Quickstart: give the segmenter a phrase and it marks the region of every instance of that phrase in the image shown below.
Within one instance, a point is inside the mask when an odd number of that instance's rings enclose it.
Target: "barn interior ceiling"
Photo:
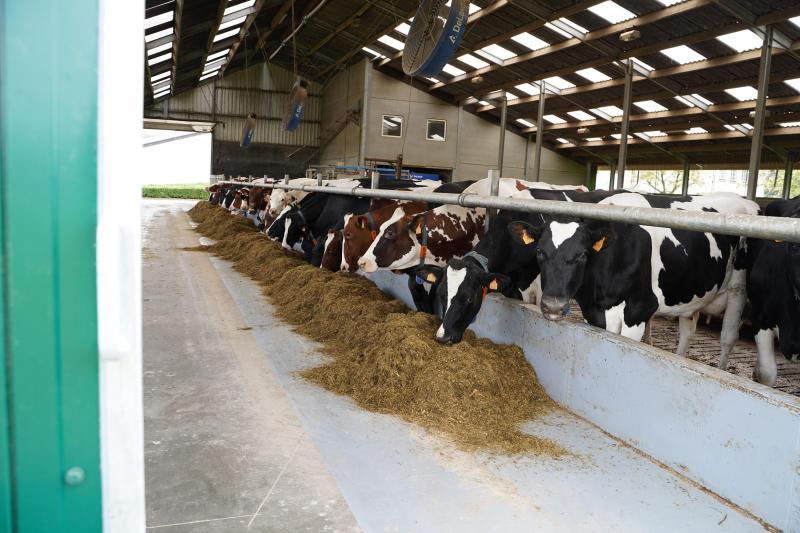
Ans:
[[[628,164],[675,164],[685,159],[704,164],[748,164],[764,31],[770,28],[773,38],[764,134],[763,163],[779,164],[800,149],[800,0],[472,0],[467,32],[454,58],[436,78],[409,78],[402,73],[402,49],[409,22],[418,5],[418,0],[146,0],[145,106],[265,60],[324,84],[347,65],[368,57],[377,69],[498,124],[502,97],[507,98],[509,128],[523,135],[536,133],[541,92],[546,95],[541,122],[546,146],[572,158],[606,163],[619,152],[626,68],[632,71],[630,124],[628,134]]]

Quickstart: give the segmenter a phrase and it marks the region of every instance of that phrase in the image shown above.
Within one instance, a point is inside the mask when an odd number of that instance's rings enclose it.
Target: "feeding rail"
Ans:
[[[478,207],[557,215],[583,217],[591,219],[739,236],[778,240],[800,243],[800,219],[790,218],[703,212],[697,211],[662,209],[628,206],[591,204],[572,202],[487,196],[468,193],[439,193],[411,191],[386,190],[357,186],[352,188],[314,185],[290,185],[280,182],[260,184],[225,181],[219,183],[232,186],[305,191],[360,197],[431,202],[469,207]]]

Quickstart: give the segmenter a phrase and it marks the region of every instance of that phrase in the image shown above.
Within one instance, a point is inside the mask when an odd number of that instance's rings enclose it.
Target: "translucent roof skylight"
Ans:
[[[792,122],[785,122],[779,123],[777,124],[781,127],[800,127],[800,121],[796,121]]]
[[[589,7],[589,11],[613,24],[615,24],[635,17],[635,14],[610,0],[608,0],[599,4]]]
[[[375,58],[383,58],[386,57],[382,54],[370,48],[366,47],[362,47],[362,50],[367,53],[371,55]]]
[[[620,108],[616,106],[611,105],[609,106],[605,106],[597,108],[592,108],[591,111],[598,111],[605,114],[609,115],[613,117],[622,116],[624,112]]]
[[[171,12],[164,13],[145,19],[144,28],[146,30],[159,25],[172,21],[174,16],[174,11],[169,11]]]
[[[519,98],[519,96],[513,93],[507,91],[506,94],[506,99],[509,101],[515,100]]]
[[[216,76],[218,73],[218,71],[215,71],[202,76],[201,76],[199,80],[202,81],[209,78]]]
[[[663,54],[680,64],[686,64],[704,60],[707,58],[684,44],[679,46],[669,48],[659,51]]]
[[[752,130],[753,128],[752,124],[746,123],[739,124],[748,130]]]
[[[145,35],[145,42],[148,43],[160,38],[173,34],[173,28],[171,27],[166,29],[151,33]]]
[[[224,10],[224,15],[226,15],[251,7],[255,4],[255,0],[250,0],[228,7]]]
[[[641,60],[635,57],[631,57],[630,59],[636,64],[649,71],[653,71],[655,67],[653,67]]]
[[[576,74],[594,83],[611,80],[611,78],[605,74],[594,68],[587,68],[576,71]]]
[[[566,38],[572,38],[573,36],[550,23],[549,22],[545,24],[545,27],[557,33]]]
[[[597,118],[592,115],[582,110],[578,110],[576,111],[572,111],[568,112],[569,115],[579,120],[583,121],[588,120],[593,120]]]
[[[588,142],[593,142],[602,141],[602,137],[588,137],[584,139]]]
[[[172,43],[166,43],[166,44],[158,46],[154,48],[147,50],[147,55],[149,56],[153,56],[163,52],[171,48],[172,47]]]
[[[476,53],[496,63],[500,63],[504,60],[509,59],[517,55],[511,51],[496,44],[493,44],[476,51]]]
[[[219,33],[214,37],[213,42],[217,42],[233,36],[239,33],[240,29],[238,28],[234,28],[234,29],[220,33]]]
[[[727,124],[724,124],[723,127],[728,130],[731,131],[735,131],[735,128]]]
[[[444,72],[452,76],[459,76],[465,74],[465,71],[454,66],[446,63],[442,70]]]
[[[470,3],[469,6],[469,15],[471,15],[478,11],[482,10],[481,9],[480,7],[472,3]]]
[[[717,37],[717,39],[725,44],[729,47],[738,52],[742,52],[755,49],[760,48],[762,44],[762,39],[751,30],[746,29],[743,30],[723,35]]]
[[[171,71],[167,71],[162,73],[161,73],[151,77],[151,82],[155,82],[162,79],[167,78],[171,75]]]
[[[465,54],[458,57],[458,60],[476,69],[483,68],[490,65],[481,59],[474,56],[470,54]]]
[[[550,44],[527,32],[524,32],[512,37],[512,40],[531,50],[537,50],[548,46]]]
[[[534,124],[527,120],[523,119],[516,119],[516,123],[517,122],[527,127],[531,128],[535,126]]]
[[[479,102],[478,103],[483,106],[487,106],[491,105],[490,103],[484,100],[479,100]]]
[[[692,127],[691,129],[685,130],[687,134],[692,134],[709,133],[704,128],[700,127]]]
[[[529,83],[525,83],[514,86],[515,88],[530,95],[534,95],[539,93],[539,89],[531,84]]]
[[[207,58],[207,61],[212,61],[218,58],[225,56],[229,53],[230,49],[231,48],[227,48],[227,49],[222,50],[209,55]]]
[[[568,143],[569,141],[563,138],[558,138],[556,139],[559,143],[564,144]]]
[[[617,140],[621,140],[621,134],[611,134],[611,138],[612,137]],[[630,135],[627,136],[628,140],[634,138]]]
[[[789,19],[790,22],[799,27],[800,27],[800,16],[796,16]]]
[[[558,76],[554,76],[544,79],[543,81],[548,84],[552,85],[559,89],[565,89],[575,87],[574,84]]]
[[[224,23],[220,24],[219,29],[218,27],[218,32],[225,29],[230,28],[241,25],[243,23],[244,23],[247,17],[246,16],[242,16]]]
[[[793,79],[785,80],[784,83],[785,83],[794,89],[795,91],[800,92],[800,78],[797,78]]]
[[[708,106],[715,104],[703,96],[702,96],[694,92],[691,96],[702,103]],[[682,96],[675,96],[674,98],[685,105],[689,107],[694,107],[695,104],[686,98]]]
[[[668,135],[664,132],[659,130],[654,130],[652,131],[648,131],[644,132],[647,136],[652,137],[659,137]]]
[[[410,29],[410,27],[408,23],[403,22],[397,26],[396,25],[395,31],[407,36]]]
[[[404,48],[404,44],[400,41],[388,35],[384,35],[380,37],[379,36],[378,41],[396,50],[401,50]]]
[[[148,65],[151,66],[161,63],[168,60],[172,57],[172,53],[171,51],[167,53],[153,58],[148,60]]]
[[[683,0],[656,0],[660,3],[665,6],[669,6],[685,1]]]
[[[558,21],[563,23],[577,31],[581,33],[588,33],[587,29],[572,21],[566,18],[561,17],[563,18],[558,19]]]
[[[634,102],[634,105],[645,111],[651,113],[656,112],[667,111],[667,108],[660,104],[652,100],[643,100],[645,101]]]
[[[427,79],[433,83],[440,83],[440,80],[436,78],[432,77],[428,77]]]
[[[551,114],[547,114],[549,115],[544,115],[542,118],[548,122],[554,124],[561,124],[566,122],[567,121],[557,115]]]
[[[737,100],[742,101],[754,100],[757,98],[758,94],[757,90],[750,86],[744,86],[742,87],[733,88],[729,89],[725,89],[725,92],[729,94]]]

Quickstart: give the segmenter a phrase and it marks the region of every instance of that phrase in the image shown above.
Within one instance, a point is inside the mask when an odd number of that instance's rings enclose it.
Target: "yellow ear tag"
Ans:
[[[604,236],[593,245],[593,249],[597,252],[601,251],[603,248],[605,241],[606,241],[606,237]]]
[[[535,242],[534,238],[530,236],[527,230],[523,230],[522,233],[522,239],[525,245],[527,245],[531,244]]]
[[[498,283],[496,278],[495,278],[489,283],[488,288],[492,290],[498,290]]]
[[[435,283],[437,280],[436,275],[432,273],[429,273],[426,277],[426,281],[428,281],[430,283]]]
[[[422,225],[420,224],[419,223],[415,229],[415,233],[416,235],[420,235],[422,232]]]

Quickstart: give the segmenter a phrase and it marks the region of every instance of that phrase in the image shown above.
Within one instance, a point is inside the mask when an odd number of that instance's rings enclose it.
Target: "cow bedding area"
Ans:
[[[408,310],[404,304],[385,295],[369,281],[357,275],[331,272],[311,266],[295,254],[287,252],[258,232],[249,220],[231,216],[227,210],[200,201],[189,213],[198,226],[195,231],[219,241],[206,250],[234,263],[236,269],[258,282],[277,309],[278,316],[295,327],[295,331],[322,344],[321,352],[331,357],[329,363],[301,372],[303,378],[334,393],[351,397],[362,408],[375,412],[395,415],[451,439],[463,450],[513,455],[540,454],[558,457],[566,452],[555,442],[523,433],[522,424],[559,408],[544,392],[520,348],[508,345],[498,345],[467,332],[463,342],[450,346],[441,345],[433,339],[437,325],[435,316]]]

